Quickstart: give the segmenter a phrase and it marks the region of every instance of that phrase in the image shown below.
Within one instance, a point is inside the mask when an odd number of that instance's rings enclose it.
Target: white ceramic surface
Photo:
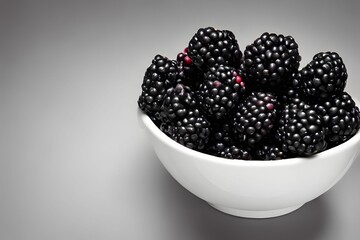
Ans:
[[[327,191],[341,179],[350,167],[359,152],[360,138],[360,132],[346,142],[336,147],[307,158],[295,158],[272,161],[257,161],[235,160],[225,159],[201,153],[185,147],[172,140],[159,130],[149,117],[138,110],[138,117],[149,137],[151,143],[159,159],[170,174],[184,187],[198,197],[206,201],[215,208],[221,211],[235,216],[253,218],[264,218],[280,216],[291,212],[299,208],[304,204],[316,198]]]

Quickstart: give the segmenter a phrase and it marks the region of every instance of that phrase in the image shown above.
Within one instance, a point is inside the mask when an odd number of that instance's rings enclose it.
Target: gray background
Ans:
[[[199,27],[212,26],[233,31],[242,49],[265,31],[292,35],[298,42],[303,59],[301,67],[309,61],[315,53],[329,50],[338,52],[343,58],[350,76],[345,90],[360,100],[359,68],[360,64],[360,5],[359,1],[212,1],[136,1],[10,1],[0,1],[0,240],[45,239],[208,239],[293,239],[354,240],[360,238],[360,161],[356,161],[345,177],[330,191],[291,214],[279,218],[260,220],[237,218],[218,212],[177,184],[163,167],[152,150],[144,132],[139,128],[136,117],[137,101],[144,72],[155,55],[159,53],[174,59]]]

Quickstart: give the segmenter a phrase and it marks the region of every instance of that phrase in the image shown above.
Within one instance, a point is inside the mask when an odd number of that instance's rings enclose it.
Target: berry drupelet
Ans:
[[[205,72],[211,67],[215,66],[224,65],[235,67],[239,67],[242,56],[242,53],[240,49],[237,41],[234,35],[231,31],[227,30],[219,30],[212,27],[207,27],[205,28],[200,28],[192,38],[189,43],[188,48],[188,54],[198,68],[203,70]]]
[[[279,121],[279,125],[275,135],[276,139],[281,146],[282,151],[300,156],[308,156],[325,150],[327,144],[325,140],[325,132],[323,128],[322,122],[320,117],[312,106],[299,99],[294,99],[291,104],[286,105],[281,117]]]
[[[245,85],[242,79],[242,73],[238,70],[234,68],[222,65],[218,67],[213,67],[205,74],[204,81],[197,92],[197,96],[199,100],[199,103],[205,114],[211,118],[219,120],[226,118],[234,107],[235,107],[240,99],[244,97],[245,93]]]
[[[172,87],[176,84],[178,72],[176,61],[172,61],[165,57],[160,55],[156,55],[152,61],[152,63],[147,69],[141,86],[142,90],[141,94],[138,99],[138,105],[141,110],[150,116],[151,119],[157,123],[160,121],[160,117],[159,112],[165,95],[168,88]]]
[[[316,109],[322,120],[327,140],[332,146],[337,145],[341,143],[346,141],[354,135],[355,135],[359,128],[360,121],[360,117],[359,108],[356,106],[354,101],[348,93],[344,92],[333,96],[327,100],[321,102],[316,105]]]
[[[253,88],[265,91],[272,91],[276,92],[282,89],[283,85],[288,81],[292,74],[298,70],[299,64],[301,58],[298,51],[298,46],[293,37],[279,34],[265,32],[251,44],[247,46],[244,52],[244,70],[247,77],[252,80]]]
[[[345,87],[348,75],[347,76],[347,71],[342,59],[337,53],[333,52],[320,52],[314,56],[312,61],[308,64],[300,71],[301,77],[300,81],[301,81],[302,88],[305,94],[310,97],[315,98],[321,97],[322,98],[327,98],[334,94],[338,93],[343,91]]]

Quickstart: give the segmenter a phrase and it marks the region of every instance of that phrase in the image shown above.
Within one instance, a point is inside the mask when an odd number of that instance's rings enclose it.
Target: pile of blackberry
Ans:
[[[242,51],[233,33],[229,30],[221,30],[211,27],[199,28],[183,51],[179,52],[174,61],[162,55],[156,55],[145,72],[138,102],[139,108],[150,117],[160,130],[175,141],[191,149],[223,158],[249,160],[277,160],[295,157],[307,157],[336,146],[348,140],[358,132],[360,125],[360,112],[353,99],[345,90],[348,74],[342,58],[335,52],[317,52],[311,61],[300,69],[301,58],[298,45],[293,36],[264,32]]]

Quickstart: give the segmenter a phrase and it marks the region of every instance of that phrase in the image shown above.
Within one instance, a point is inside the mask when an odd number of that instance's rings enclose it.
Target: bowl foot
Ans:
[[[269,210],[263,210],[258,211],[254,210],[245,210],[233,208],[226,207],[210,203],[208,204],[210,205],[216,209],[227,214],[239,217],[248,218],[269,218],[281,216],[292,212],[296,210],[302,206],[303,204],[295,206],[293,206],[285,208]]]

